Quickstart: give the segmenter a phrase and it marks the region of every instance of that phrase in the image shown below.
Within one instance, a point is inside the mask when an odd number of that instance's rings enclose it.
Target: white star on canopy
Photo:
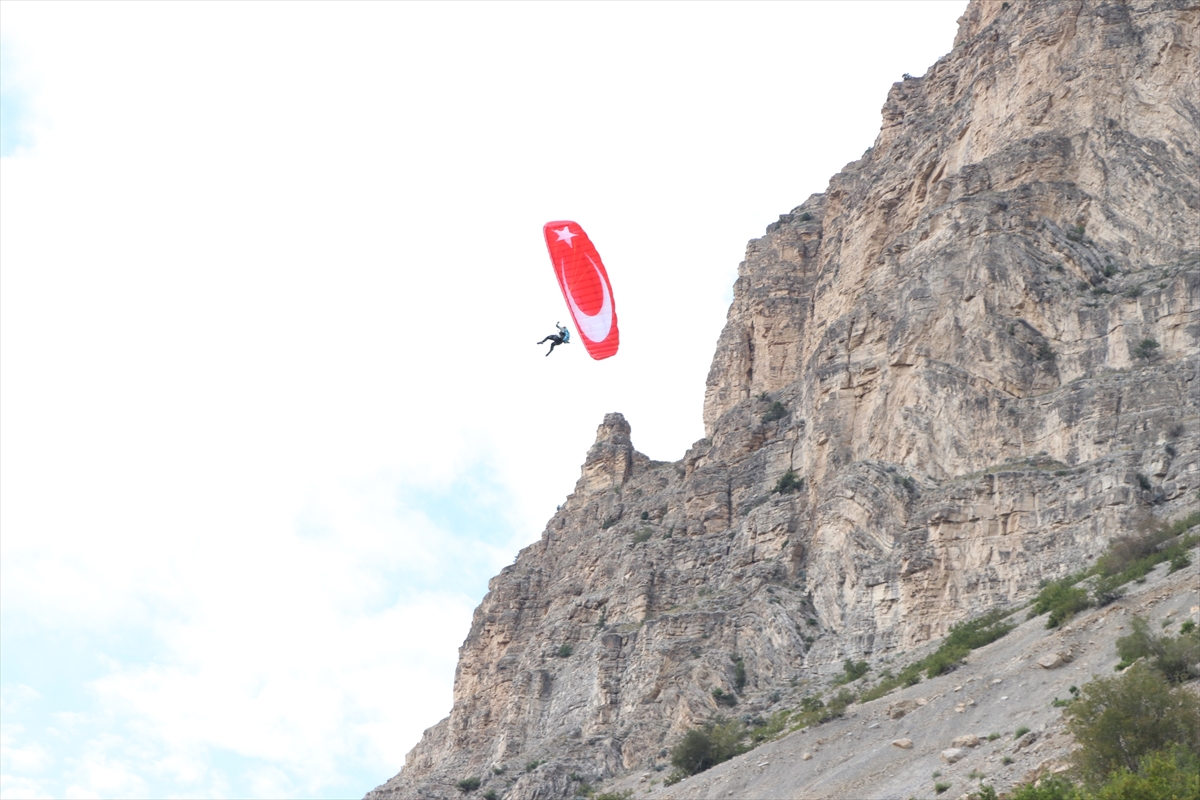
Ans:
[[[553,231],[558,235],[557,241],[566,241],[568,245],[573,247],[572,238],[578,235],[572,232],[568,226],[564,226],[564,228]]]

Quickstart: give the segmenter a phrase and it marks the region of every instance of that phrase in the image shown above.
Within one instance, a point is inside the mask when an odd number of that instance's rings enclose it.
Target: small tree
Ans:
[[[806,696],[801,699],[800,704],[802,711],[809,712],[821,711],[825,706],[824,702],[818,697],[810,696]]]
[[[476,777],[471,777],[460,780],[456,783],[456,787],[465,794],[478,789],[481,783],[480,779]]]
[[[851,659],[845,659],[843,666],[843,675],[836,681],[840,684],[844,684],[852,682],[865,675],[870,668],[868,663],[864,661],[855,662]]]
[[[1142,758],[1138,772],[1123,769],[1117,770],[1095,793],[1089,796],[1089,800],[1169,800],[1200,797],[1200,758],[1183,748],[1176,747],[1168,751],[1159,751]]]
[[[787,409],[780,401],[774,401],[768,409],[763,415],[761,419],[762,423],[766,424],[785,418],[789,413]]]
[[[1193,677],[1194,665],[1200,661],[1200,636],[1190,630],[1175,637],[1154,635],[1150,630],[1148,622],[1142,617],[1134,617],[1131,621],[1131,633],[1118,639],[1116,643],[1117,650],[1122,659],[1121,667],[1127,666],[1140,658],[1148,659],[1151,666],[1170,682],[1179,683]]]
[[[1160,344],[1155,340],[1150,338],[1142,339],[1135,349],[1135,356],[1144,359],[1152,359],[1156,354]]]
[[[1050,611],[1045,628],[1055,628],[1072,617],[1076,613],[1088,607],[1090,603],[1087,591],[1072,585],[1074,578],[1069,578],[1053,582],[1044,587],[1035,599],[1030,618]]]
[[[744,752],[746,748],[742,743],[744,729],[736,720],[730,721],[721,719],[687,732],[684,737],[671,751],[671,764],[687,776],[697,774]]]
[[[1076,764],[1088,782],[1098,783],[1119,768],[1136,771],[1142,758],[1155,751],[1177,744],[1200,756],[1200,734],[1195,721],[1200,718],[1200,699],[1183,687],[1172,687],[1159,673],[1139,662],[1120,677],[1097,680],[1084,686],[1078,699],[1066,709],[1069,729],[1081,747],[1075,754]]]
[[[800,490],[803,486],[804,481],[802,477],[798,476],[793,470],[789,469],[780,477],[773,491],[776,493],[791,493]]]

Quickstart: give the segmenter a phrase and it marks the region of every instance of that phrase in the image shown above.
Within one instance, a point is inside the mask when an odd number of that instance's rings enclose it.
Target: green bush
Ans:
[[[1189,562],[1188,551],[1200,538],[1194,535],[1185,535],[1179,540],[1167,546],[1162,545],[1200,523],[1200,513],[1194,513],[1180,520],[1134,536],[1121,537],[1113,541],[1092,570],[1075,577],[1076,581],[1086,574],[1100,575],[1094,590],[1095,604],[1101,606],[1121,596],[1124,591],[1118,588],[1131,581],[1144,581],[1144,577],[1158,564],[1167,561],[1184,566]]]
[[[1030,729],[1026,726],[1021,726],[1016,729],[1013,736],[1014,740],[1018,739],[1030,731]]]
[[[639,544],[648,541],[652,535],[652,528],[644,528],[632,536],[632,540],[634,544]]]
[[[879,698],[885,695],[897,686],[892,678],[891,680],[885,679],[875,685],[864,690],[859,697],[859,702],[864,704],[871,701]]]
[[[915,685],[920,682],[922,671],[930,678],[957,668],[971,650],[981,647],[1005,635],[1015,627],[1014,623],[1003,622],[1010,613],[998,608],[978,618],[960,623],[951,628],[938,650],[921,660],[908,665],[895,676],[888,674],[874,686],[863,692],[859,701],[865,703],[883,696],[897,687]]]
[[[785,709],[774,713],[769,720],[759,723],[749,731],[749,738],[757,744],[772,739],[784,730],[793,712]]]
[[[837,695],[831,698],[825,709],[825,716],[820,720],[823,722],[843,716],[845,709],[856,700],[856,694],[847,689],[841,689]]]
[[[481,783],[480,779],[476,777],[470,777],[458,781],[455,785],[461,792],[465,794],[478,789]]]
[[[1183,798],[1200,798],[1200,758],[1184,748],[1177,747],[1170,750],[1156,751],[1143,758],[1136,772],[1123,768],[1117,770],[1087,800],[1179,800]]]
[[[1137,562],[1153,554],[1158,544],[1166,538],[1157,531],[1153,531],[1137,536],[1124,536],[1114,539],[1098,560],[1095,569],[1097,573],[1106,576],[1116,576],[1127,571]]]
[[[1087,591],[1074,585],[1085,576],[1085,572],[1049,583],[1041,590],[1035,599],[1030,614],[1030,618],[1049,612],[1045,628],[1055,628],[1071,618],[1077,612],[1087,608],[1090,604]]]
[[[1131,621],[1131,633],[1117,639],[1116,648],[1122,660],[1117,669],[1124,669],[1142,657],[1169,682],[1179,683],[1197,676],[1194,667],[1200,660],[1200,635],[1190,630],[1174,638],[1168,635],[1156,636],[1150,630],[1148,622],[1143,617],[1134,617]]]
[[[1103,608],[1120,599],[1125,593],[1123,585],[1126,581],[1119,576],[1106,576],[1098,577],[1093,587],[1091,604],[1098,608]]]
[[[869,664],[865,661],[854,662],[852,659],[845,659],[843,666],[843,675],[838,678],[837,685],[846,684],[854,681],[865,675],[870,668]]]
[[[1140,760],[1137,770],[1122,767],[1115,769],[1101,782],[1079,787],[1061,775],[1045,778],[1036,785],[1032,784],[1016,787],[1007,800],[1193,800],[1200,797],[1200,757],[1183,747],[1173,747],[1150,752]],[[971,797],[975,800],[997,800],[996,793],[987,794],[982,791]]]
[[[1177,744],[1194,755],[1200,756],[1200,734],[1196,722],[1200,717],[1200,699],[1183,687],[1172,687],[1162,675],[1139,662],[1120,677],[1097,680],[1084,686],[1077,701],[1066,710],[1069,728],[1080,748],[1075,752],[1076,764],[1088,782],[1098,783],[1117,769],[1137,770],[1141,760],[1155,751]]]
[[[1071,782],[1058,776],[1053,776],[1040,781],[1037,785],[1029,784],[1020,787],[1009,796],[1007,800],[1082,800]]]
[[[800,703],[802,711],[809,712],[819,711],[823,709],[825,704],[819,697],[805,696]]]
[[[768,409],[762,416],[761,420],[764,424],[773,422],[782,419],[790,414],[786,407],[778,401],[774,401]]]
[[[557,649],[556,654],[557,657],[564,658],[569,657],[573,652],[573,647],[569,644],[564,643]]]
[[[741,754],[748,749],[741,743],[745,731],[741,724],[735,720],[718,720],[687,732],[681,741],[671,749],[671,764],[686,777],[701,772]]]
[[[731,692],[727,693],[719,688],[714,688],[711,693],[715,701],[719,705],[730,707],[736,706],[738,702],[737,695]]]
[[[773,492],[786,494],[798,491],[803,487],[804,480],[789,468],[778,480]]]
[[[1147,338],[1140,341],[1135,350],[1135,356],[1145,359],[1153,358],[1156,354],[1159,344],[1153,339]]]
[[[482,795],[485,800],[498,800],[498,794],[494,789],[490,789]]]
[[[1191,565],[1191,559],[1186,551],[1181,551],[1173,554],[1170,558],[1170,565],[1169,572],[1172,573]]]
[[[620,792],[607,792],[593,795],[591,800],[628,800],[632,797],[634,793],[632,789],[627,789]]]
[[[944,673],[950,672],[961,666],[966,651],[957,649],[940,649],[924,659],[924,663],[927,677],[932,678]]]
[[[955,669],[970,651],[988,644],[1005,635],[1015,627],[1015,623],[1007,623],[1003,621],[1010,612],[996,609],[975,619],[959,623],[951,628],[938,650],[925,659],[925,670],[928,677],[932,678],[939,674]]]
[[[953,785],[950,783],[937,782],[934,787],[936,794],[940,794],[944,792],[949,789]]]

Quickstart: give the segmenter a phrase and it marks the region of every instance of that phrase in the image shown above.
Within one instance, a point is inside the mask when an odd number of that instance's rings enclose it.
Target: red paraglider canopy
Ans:
[[[615,305],[611,284],[600,256],[581,226],[571,221],[554,221],[544,225],[544,234],[554,270],[576,328],[589,354],[593,359],[600,360],[616,354],[620,342]]]

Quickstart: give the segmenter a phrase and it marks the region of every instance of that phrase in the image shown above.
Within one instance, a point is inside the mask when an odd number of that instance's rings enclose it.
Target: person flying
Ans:
[[[546,355],[547,356],[552,352],[555,347],[561,344],[569,343],[569,330],[556,321],[555,325],[559,333],[550,335],[541,340],[536,344],[541,344],[547,341],[551,342],[551,346]]]

